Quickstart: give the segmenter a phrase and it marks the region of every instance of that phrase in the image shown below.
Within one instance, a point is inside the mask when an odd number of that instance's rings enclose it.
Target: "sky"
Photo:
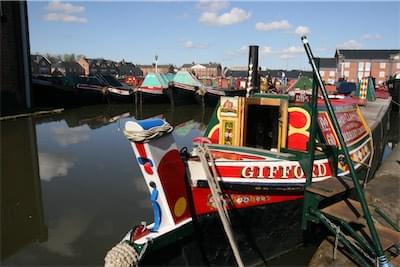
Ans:
[[[217,62],[227,67],[246,66],[248,62],[248,45],[259,45],[259,65],[264,68],[277,69],[310,69],[300,38],[303,34],[307,36],[315,57],[333,57],[337,48],[362,49],[400,49],[400,2],[344,2],[311,2],[229,1],[184,1],[180,1],[123,1],[119,2],[103,1],[88,1],[84,2],[72,1],[28,1],[28,10],[31,53],[39,53],[62,54],[67,53],[82,54],[89,58],[103,58],[119,61],[123,59],[138,64],[151,64],[157,54],[159,64],[173,64],[179,67],[185,63],[200,63]]]

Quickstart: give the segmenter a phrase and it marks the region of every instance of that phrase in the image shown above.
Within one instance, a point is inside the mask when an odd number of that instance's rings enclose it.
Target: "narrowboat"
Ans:
[[[169,86],[169,80],[164,74],[156,73],[148,73],[142,83],[140,87],[136,88],[135,94],[136,92],[137,101],[141,103],[165,103],[169,101],[168,95],[167,94],[167,90]]]
[[[311,176],[312,183],[318,185],[339,177],[341,181],[349,181],[349,167],[343,159],[343,154],[348,151],[359,179],[367,179],[371,171],[372,161],[381,156],[374,152],[373,135],[356,101],[349,99],[331,100],[329,105],[320,100],[315,111],[309,101],[297,102],[288,95],[257,93],[256,81],[249,81],[247,97],[238,96],[232,97],[221,96],[204,136],[193,139],[192,149],[178,148],[174,139],[173,128],[168,122],[160,119],[153,119],[126,122],[124,133],[130,142],[149,191],[155,221],[149,225],[145,223],[132,227],[118,245],[108,252],[105,261],[110,266],[126,261],[130,263],[180,265],[171,259],[179,255],[189,262],[190,257],[203,259],[191,264],[231,265],[236,263],[240,266],[264,263],[269,259],[302,242],[300,221],[302,202],[307,173]],[[308,162],[312,117],[313,113],[317,115],[315,157],[313,163]],[[346,150],[341,146],[327,106],[332,107],[346,145]],[[257,75],[257,55],[251,53],[256,50],[250,48],[249,73]],[[224,229],[233,251],[224,243]],[[223,231],[217,215],[221,217],[224,227]],[[232,225],[233,232],[226,228],[225,224]],[[314,76],[320,79],[319,71],[314,71]],[[236,260],[239,253],[243,262]]]
[[[117,80],[114,76],[110,75],[97,74],[96,77],[104,83],[107,87],[107,96],[108,100],[112,102],[116,102],[133,103],[134,99],[134,89],[129,86]]]
[[[192,104],[197,102],[196,95],[202,95],[201,92],[202,85],[194,75],[187,71],[181,70],[175,73],[170,81],[169,85],[168,94],[171,103],[176,106],[187,104]]]
[[[230,97],[239,96],[243,97],[246,96],[247,91],[244,89],[236,89],[232,88],[230,89],[214,88],[208,87],[204,89],[206,90],[206,91],[204,95],[204,103],[209,106],[216,106],[217,104],[220,100],[220,98],[225,96]]]

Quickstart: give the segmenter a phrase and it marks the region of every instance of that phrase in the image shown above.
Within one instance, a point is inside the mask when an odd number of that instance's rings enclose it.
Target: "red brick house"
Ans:
[[[204,78],[214,78],[222,76],[222,68],[221,64],[217,63],[211,63],[213,62],[202,64],[197,64],[193,62],[194,63],[188,64],[184,64],[182,65],[181,70],[185,70],[187,71],[195,74],[197,78],[201,79]]]
[[[390,76],[394,73],[400,71],[400,49],[393,49],[377,50],[367,49],[369,50],[362,49],[358,50],[342,49],[337,49],[335,55],[337,62],[337,70],[338,78],[343,78],[351,82],[356,82],[363,77],[368,76],[375,78],[377,84],[382,83]]]
[[[320,58],[319,67],[319,71],[322,78],[325,82],[330,84],[334,84],[337,79],[337,63],[336,58]]]

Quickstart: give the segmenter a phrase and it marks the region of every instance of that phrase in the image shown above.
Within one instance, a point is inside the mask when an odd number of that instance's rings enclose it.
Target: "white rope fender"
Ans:
[[[126,242],[121,242],[115,246],[109,251],[108,252],[105,258],[105,262],[104,266],[107,267],[136,267],[138,266],[139,256],[134,248]]]
[[[168,133],[172,132],[173,128],[168,122],[166,122],[162,125],[153,127],[147,130],[144,129],[139,131],[132,131],[124,130],[124,133],[126,137],[130,140],[134,142],[147,142],[152,139],[163,135],[166,133]]]

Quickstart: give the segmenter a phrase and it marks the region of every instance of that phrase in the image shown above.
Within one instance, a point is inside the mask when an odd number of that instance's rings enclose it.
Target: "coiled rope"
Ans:
[[[134,248],[126,242],[121,242],[112,248],[107,254],[105,258],[105,267],[137,267],[138,265],[139,260],[139,256]]]
[[[161,126],[159,126],[153,127],[147,130],[134,131],[130,131],[124,130],[124,133],[127,138],[131,141],[136,142],[146,142],[150,141],[150,140],[161,136],[167,133],[168,133],[172,132],[173,128],[168,122],[166,122]]]

